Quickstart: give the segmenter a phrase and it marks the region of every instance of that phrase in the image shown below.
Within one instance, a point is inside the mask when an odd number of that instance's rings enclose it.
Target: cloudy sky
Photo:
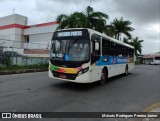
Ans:
[[[109,15],[109,19],[107,23],[110,24],[110,23],[114,18],[118,18],[122,17],[126,20],[130,20],[132,23],[132,27],[136,29],[132,33],[133,37],[139,37],[139,39],[144,40],[142,49],[143,53],[152,53],[160,51],[160,0],[0,0],[0,17],[6,16],[12,14],[13,14],[13,9],[15,9],[15,13],[23,15],[28,17],[29,25],[47,22],[54,21],[55,21],[57,16],[62,13],[67,14],[69,14],[75,11],[84,11],[87,6],[90,5],[94,8],[95,11],[100,11],[105,13]]]

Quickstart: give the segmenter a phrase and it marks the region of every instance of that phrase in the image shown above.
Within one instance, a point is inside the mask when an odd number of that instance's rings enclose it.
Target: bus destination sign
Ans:
[[[66,32],[58,32],[57,36],[60,37],[74,36],[82,36],[82,31],[68,31]]]

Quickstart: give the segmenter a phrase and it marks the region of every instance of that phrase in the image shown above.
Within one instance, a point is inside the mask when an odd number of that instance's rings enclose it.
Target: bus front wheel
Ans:
[[[104,68],[103,71],[101,73],[101,80],[99,81],[101,85],[105,84],[107,79],[107,77],[108,75],[106,70]]]

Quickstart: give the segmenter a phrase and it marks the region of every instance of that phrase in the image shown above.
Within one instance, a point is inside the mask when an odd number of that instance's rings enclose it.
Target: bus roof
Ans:
[[[93,34],[94,33],[106,38],[112,41],[117,43],[128,47],[134,49],[134,47],[130,45],[120,41],[111,37],[106,35],[107,34],[103,34],[94,30],[90,29],[87,29]]]
[[[134,49],[134,47],[130,45],[120,41],[111,37],[106,35],[107,34],[103,34],[99,32],[92,29],[86,28],[70,28],[66,29],[56,30],[59,31],[72,30],[77,30],[82,29],[80,30],[84,29],[88,30],[90,33],[99,35],[108,39],[112,41],[125,46],[130,48]]]

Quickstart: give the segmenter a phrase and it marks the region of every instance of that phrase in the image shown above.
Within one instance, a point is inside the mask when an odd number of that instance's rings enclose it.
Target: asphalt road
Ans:
[[[136,65],[135,69],[127,76],[118,76],[110,79],[106,84],[101,86],[96,83],[88,84],[80,84],[50,79],[47,72],[29,73],[22,74],[8,75],[0,76],[0,112],[116,112],[140,112],[149,106],[160,101],[160,66],[154,65]]]

